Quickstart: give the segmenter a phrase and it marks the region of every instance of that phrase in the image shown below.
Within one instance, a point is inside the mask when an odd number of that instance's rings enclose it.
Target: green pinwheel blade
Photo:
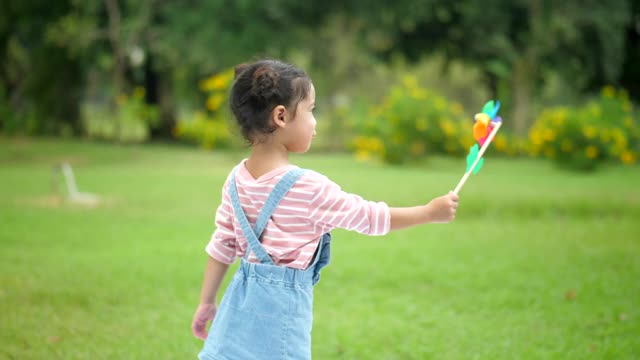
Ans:
[[[491,114],[494,107],[494,101],[492,100],[490,101],[488,101],[484,106],[482,110],[482,113]]]
[[[466,171],[468,172],[471,168],[473,164],[478,156],[479,151],[479,147],[478,144],[475,144],[471,147],[470,148],[469,153],[466,159],[467,161],[467,166]],[[481,158],[478,162],[473,170],[472,174],[477,174],[482,166],[484,161],[485,160]]]
[[[466,158],[467,163],[466,172],[468,172],[473,164],[478,154],[478,145],[476,144],[471,147],[470,146],[469,152]]]
[[[481,158],[476,165],[472,173],[474,175],[478,173],[482,167],[482,166],[484,162],[484,158]]]

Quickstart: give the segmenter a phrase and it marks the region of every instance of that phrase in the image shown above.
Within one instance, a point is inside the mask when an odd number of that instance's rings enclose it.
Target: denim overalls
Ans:
[[[202,360],[228,360],[311,359],[311,334],[313,318],[313,286],[319,281],[321,269],[329,263],[331,234],[327,233],[322,236],[312,264],[305,270],[276,266],[260,243],[259,239],[268,221],[279,202],[305,171],[301,169],[293,169],[284,175],[268,197],[252,229],[240,204],[235,179],[235,169],[232,175],[229,188],[232,205],[249,245],[248,249],[224,295],[202,350],[198,358]],[[252,250],[261,263],[250,263],[247,259]]]

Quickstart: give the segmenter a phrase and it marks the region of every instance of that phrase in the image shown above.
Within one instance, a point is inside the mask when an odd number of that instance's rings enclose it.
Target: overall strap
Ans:
[[[259,237],[262,233],[267,224],[268,221],[279,203],[298,180],[305,172],[303,169],[295,168],[286,173],[276,185],[268,197],[257,219],[254,229],[255,234]]]
[[[247,258],[252,250],[255,255],[262,264],[274,265],[272,259],[260,243],[259,238],[264,230],[269,219],[280,201],[305,171],[301,169],[293,169],[285,174],[276,185],[268,197],[263,208],[260,212],[254,228],[252,229],[247,218],[245,213],[242,209],[237,191],[236,178],[236,170],[233,171],[229,188],[231,200],[236,216],[241,226],[244,235],[248,242],[250,250],[246,251],[245,258]]]

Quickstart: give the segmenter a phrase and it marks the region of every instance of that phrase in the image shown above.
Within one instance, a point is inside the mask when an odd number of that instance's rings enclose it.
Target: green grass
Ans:
[[[462,192],[458,218],[450,225],[429,225],[393,233],[383,237],[368,237],[340,230],[334,232],[332,260],[316,290],[313,354],[315,359],[639,359],[640,353],[640,168],[611,167],[589,175],[561,171],[542,161],[494,159],[490,154],[484,170],[468,182]],[[208,153],[186,148],[161,146],[134,147],[47,140],[0,140],[0,359],[194,359],[202,344],[190,334],[190,321],[197,304],[206,255],[203,250],[210,237],[222,183],[230,169],[244,153]],[[346,190],[395,206],[420,204],[453,188],[462,174],[464,160],[436,158],[410,168],[357,163],[347,156],[311,154],[293,157],[298,164],[325,173]],[[104,201],[95,208],[56,202],[52,188],[52,166],[64,159],[72,161],[80,190],[99,194]]]

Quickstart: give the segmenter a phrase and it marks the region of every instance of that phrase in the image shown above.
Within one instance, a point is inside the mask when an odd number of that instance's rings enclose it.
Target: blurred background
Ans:
[[[349,191],[396,206],[414,205],[452,189],[464,172],[466,154],[473,143],[473,117],[489,99],[500,99],[504,124],[487,153],[485,169],[466,184],[456,226],[412,229],[377,240],[338,230],[336,257],[317,293],[314,357],[321,359],[528,358],[640,358],[640,224],[640,125],[640,0],[594,1],[503,0],[291,1],[55,0],[3,0],[0,4],[0,302],[0,359],[193,358],[202,344],[189,335],[190,318],[197,305],[204,255],[221,186],[230,168],[248,153],[226,103],[235,65],[265,57],[278,58],[303,68],[313,79],[317,95],[318,136],[310,154],[292,157],[299,164],[325,173]]]
[[[304,68],[312,77],[317,88],[321,124],[333,135],[317,147],[332,151],[359,150],[361,156],[385,152],[387,160],[400,161],[428,153],[465,153],[469,138],[464,141],[459,132],[488,99],[499,98],[503,105],[501,114],[508,120],[496,150],[511,156],[536,153],[555,161],[566,160],[583,169],[602,159],[634,164],[638,159],[638,136],[632,109],[640,94],[640,13],[638,2],[623,0],[608,2],[493,1],[480,3],[469,1],[334,2],[252,1],[227,2],[113,1],[2,2],[2,62],[0,100],[0,130],[7,135],[41,135],[98,139],[115,142],[163,141],[193,143],[212,149],[234,146],[233,136],[227,130],[230,119],[226,99],[234,65],[264,57],[280,58]],[[593,139],[577,131],[583,126],[594,126],[603,139]],[[386,129],[368,129],[367,122],[385,123]],[[456,139],[438,144],[438,140],[448,136]],[[586,142],[595,147],[586,155]],[[425,117],[416,125],[417,113]],[[394,142],[392,134],[405,140]],[[588,159],[578,158],[577,150]]]

